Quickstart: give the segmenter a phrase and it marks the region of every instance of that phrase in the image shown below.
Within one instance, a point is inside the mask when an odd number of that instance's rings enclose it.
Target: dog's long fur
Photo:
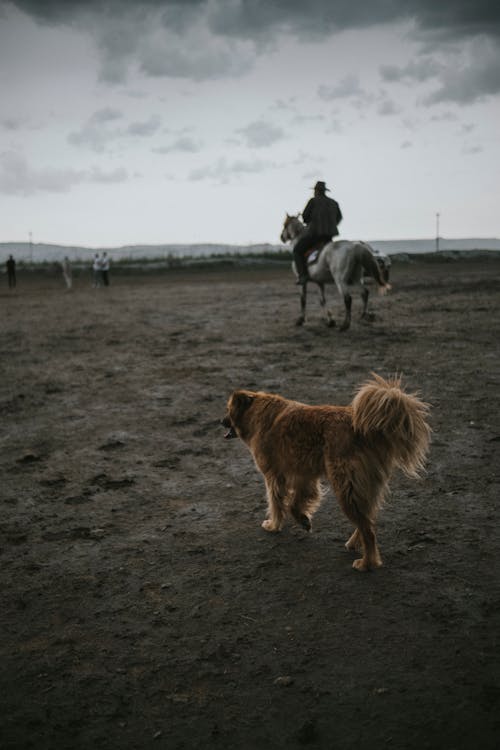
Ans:
[[[342,509],[356,528],[346,544],[347,549],[362,549],[362,557],[354,561],[353,567],[361,571],[379,567],[382,563],[377,545],[375,529],[377,513],[384,499],[393,470],[398,468],[411,477],[418,477],[424,465],[429,446],[431,430],[427,421],[429,406],[413,394],[406,393],[401,386],[401,378],[397,377],[387,381],[372,372],[372,378],[359,388],[350,406],[310,406],[269,393],[237,390],[229,398],[223,425],[229,428],[226,437],[240,437],[246,444],[264,478],[267,490],[268,514],[262,525],[267,531],[278,532],[289,515],[306,530],[311,530],[311,520],[321,501],[320,478],[325,477],[329,480]]]

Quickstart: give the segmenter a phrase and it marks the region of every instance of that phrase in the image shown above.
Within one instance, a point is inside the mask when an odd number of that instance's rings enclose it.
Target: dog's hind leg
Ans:
[[[382,562],[377,545],[374,520],[360,512],[356,502],[350,495],[341,497],[340,502],[342,508],[344,512],[351,521],[357,525],[358,536],[362,542],[363,556],[353,562],[353,568],[361,571],[365,571],[382,566]]]
[[[348,550],[360,551],[362,544],[357,527],[354,532],[345,544],[345,548]]]
[[[364,496],[361,489],[356,483],[354,477],[338,468],[327,468],[328,476],[343,512],[356,527],[356,530],[348,541],[348,545],[354,544],[361,539],[363,551],[363,556],[353,562],[353,568],[361,571],[365,571],[382,566],[382,561],[378,549],[375,530],[375,519],[377,504]]]
[[[293,494],[290,507],[290,512],[293,518],[307,531],[311,531],[312,527],[311,521],[314,514],[321,502],[321,494],[319,481],[315,480],[295,484],[293,490]]]
[[[264,476],[266,486],[268,507],[268,517],[262,522],[262,526],[266,531],[275,532],[279,532],[283,525],[286,514],[285,506],[286,500],[286,485],[285,478],[281,476],[277,476],[269,473]]]

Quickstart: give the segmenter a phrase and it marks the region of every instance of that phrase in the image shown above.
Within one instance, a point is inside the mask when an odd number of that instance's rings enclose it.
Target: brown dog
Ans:
[[[240,437],[246,444],[265,479],[269,514],[261,526],[268,531],[279,532],[288,514],[305,529],[311,531],[311,520],[321,501],[320,477],[327,477],[343,510],[356,529],[346,544],[347,549],[362,548],[363,556],[352,563],[355,569],[365,571],[382,565],[376,541],[375,527],[377,513],[383,501],[393,469],[399,468],[409,477],[417,477],[423,468],[429,446],[431,430],[427,422],[429,407],[416,396],[402,391],[400,377],[387,381],[372,373],[372,378],[360,388],[350,406],[310,406],[269,393],[237,390],[229,398],[226,415],[221,424],[228,428],[225,438]]]

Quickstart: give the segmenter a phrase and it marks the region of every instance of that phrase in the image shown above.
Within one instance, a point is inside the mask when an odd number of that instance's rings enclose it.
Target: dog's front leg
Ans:
[[[265,474],[265,479],[267,494],[268,510],[267,517],[262,523],[262,528],[270,532],[279,532],[283,526],[285,518],[286,485],[283,477],[277,477],[272,474]]]
[[[312,518],[314,513],[320,505],[321,499],[320,485],[317,479],[312,479],[308,477],[295,477],[293,483],[292,496],[290,508],[290,512],[299,525],[307,531],[312,531]]]

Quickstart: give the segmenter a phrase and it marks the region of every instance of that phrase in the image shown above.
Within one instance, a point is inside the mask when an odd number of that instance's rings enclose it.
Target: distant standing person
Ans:
[[[104,252],[102,258],[101,263],[102,279],[105,287],[109,286],[109,275],[110,263],[109,258],[106,252]]]
[[[72,287],[72,269],[69,260],[67,256],[65,256],[62,262],[62,270],[64,279],[66,284],[67,290],[70,290]]]
[[[6,266],[8,278],[8,282],[9,288],[16,288],[16,262],[11,254],[6,262]]]
[[[101,260],[98,253],[96,253],[93,260],[92,270],[93,284],[92,284],[95,289],[101,286],[102,276],[102,269]]]

